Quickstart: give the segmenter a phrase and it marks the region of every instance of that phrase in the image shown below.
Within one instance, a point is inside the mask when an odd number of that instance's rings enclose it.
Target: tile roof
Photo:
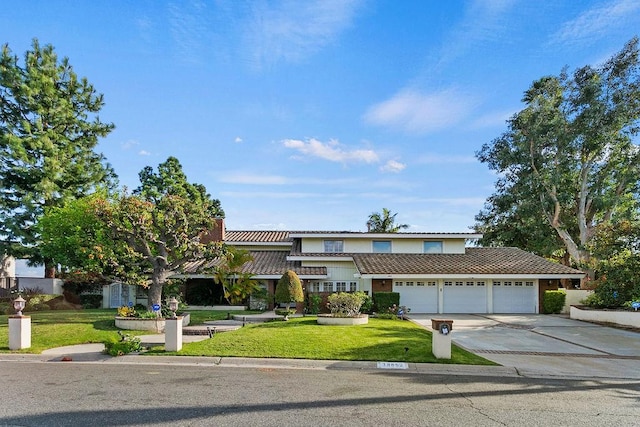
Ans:
[[[527,274],[569,275],[582,274],[581,271],[555,263],[517,248],[466,248],[465,254],[351,254],[360,273],[368,275],[377,274],[497,274],[503,275],[508,274],[520,275]]]
[[[260,231],[255,230],[251,231],[225,231],[225,235],[224,239],[226,243],[240,242],[247,243],[290,243],[289,231]]]
[[[256,275],[281,275],[287,270],[291,269],[300,276],[326,276],[327,272],[326,267],[315,266],[313,267],[302,267],[300,261],[287,261],[288,251],[250,251],[254,261],[246,263],[241,270],[242,273],[250,273]],[[217,259],[208,263],[198,262],[189,263],[185,266],[183,274],[194,274],[205,269],[214,267],[220,263]]]

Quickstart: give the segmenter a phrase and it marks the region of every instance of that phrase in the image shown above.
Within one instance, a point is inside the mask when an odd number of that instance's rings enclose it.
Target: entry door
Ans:
[[[121,283],[114,283],[110,285],[110,308],[117,308],[121,306],[129,304],[130,287]]]

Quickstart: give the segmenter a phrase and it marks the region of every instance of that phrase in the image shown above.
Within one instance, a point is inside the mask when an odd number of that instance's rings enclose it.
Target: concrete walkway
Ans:
[[[446,319],[453,320],[452,341],[460,347],[507,367],[512,367],[524,376],[557,376],[564,377],[640,379],[640,333],[570,319],[564,316],[546,315],[429,315],[411,314],[411,320],[431,330],[431,318]]]

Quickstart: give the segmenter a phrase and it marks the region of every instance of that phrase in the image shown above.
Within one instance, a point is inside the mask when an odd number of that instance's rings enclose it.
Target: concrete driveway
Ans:
[[[415,314],[410,315],[412,321],[431,329],[431,318],[453,320],[452,340],[457,345],[501,365],[516,368],[522,375],[531,376],[540,375],[566,377],[640,379],[640,333],[607,327],[571,319],[562,316],[525,314],[519,315],[483,314],[473,315],[449,315]]]

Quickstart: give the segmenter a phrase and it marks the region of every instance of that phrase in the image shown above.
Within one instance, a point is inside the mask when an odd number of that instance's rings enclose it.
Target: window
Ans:
[[[397,281],[396,283],[395,281],[395,286],[398,287],[399,287],[403,286],[403,282]]]
[[[485,286],[485,282],[483,281],[479,281],[475,284],[478,286]]]
[[[406,281],[406,286],[414,286],[414,282],[412,281],[408,281],[407,283]]]
[[[423,252],[426,253],[442,253],[443,251],[443,242],[441,241],[424,241],[423,244]]]
[[[512,286],[512,282],[510,281],[505,281],[504,284],[504,286]]]
[[[391,253],[392,251],[391,241],[373,240],[372,245],[373,253]]]
[[[325,240],[324,243],[324,252],[327,253],[342,253],[344,250],[344,242],[341,240]]]
[[[521,281],[517,281],[513,284],[516,286],[521,286],[519,287],[523,286],[523,282]]]
[[[534,285],[535,284],[531,281],[527,281],[526,283],[525,281],[525,286],[529,287],[533,287]]]
[[[463,286],[464,284],[464,282],[460,281],[456,281],[455,284],[455,286]]]
[[[501,286],[501,282],[499,281],[493,281],[493,286]]]
[[[327,292],[332,292],[334,291],[333,286],[333,282],[323,282],[323,287],[322,291]]]
[[[421,281],[417,281],[419,282],[416,282],[416,286],[420,287],[424,287],[425,286],[425,282]]]
[[[474,282],[472,281],[467,281],[466,284],[466,286],[474,286]]]
[[[427,281],[427,286],[433,287],[431,286],[437,286],[437,282],[435,281]]]
[[[349,285],[349,291],[352,292],[356,292],[357,290],[357,282],[350,282]]]
[[[346,282],[336,282],[336,291],[339,292],[346,292]]]
[[[320,282],[311,282],[311,287],[310,291],[313,292],[320,292]]]
[[[451,281],[445,281],[444,284],[444,286],[452,286],[453,282]]]

